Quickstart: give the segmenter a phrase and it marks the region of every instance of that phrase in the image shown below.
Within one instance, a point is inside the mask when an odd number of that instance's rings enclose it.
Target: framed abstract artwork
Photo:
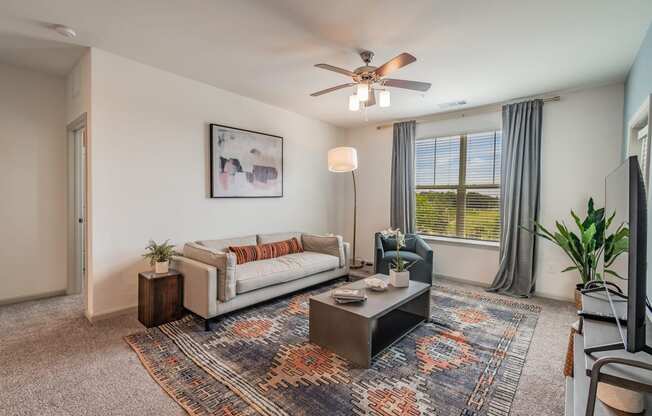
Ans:
[[[210,160],[211,198],[218,198],[283,197],[283,137],[259,132],[210,123]]]

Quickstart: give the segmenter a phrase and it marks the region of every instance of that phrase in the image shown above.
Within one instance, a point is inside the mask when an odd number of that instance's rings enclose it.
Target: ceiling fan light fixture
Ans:
[[[408,53],[404,52],[395,57],[378,67],[370,65],[374,54],[369,51],[361,51],[360,55],[365,65],[352,71],[324,63],[316,64],[315,67],[344,75],[350,79],[349,83],[339,85],[312,93],[311,96],[316,97],[353,86],[355,87],[354,95],[349,97],[349,111],[358,111],[363,108],[366,117],[367,109],[377,104],[381,107],[387,107],[391,106],[390,92],[385,89],[389,87],[417,91],[424,93],[431,88],[431,83],[401,79],[387,78],[391,73],[416,61],[415,57]]]
[[[360,107],[360,103],[358,98],[356,94],[354,94],[349,97],[349,110],[352,111],[358,111]]]
[[[379,106],[382,107],[389,107],[390,105],[390,91],[386,90],[383,90],[379,92]]]
[[[366,102],[369,98],[369,85],[366,83],[362,82],[357,85],[357,97],[360,102]]]

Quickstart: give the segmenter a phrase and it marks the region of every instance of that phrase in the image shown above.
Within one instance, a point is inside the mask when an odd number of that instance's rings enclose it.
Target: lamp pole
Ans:
[[[356,262],[356,242],[357,220],[357,184],[355,170],[352,170],[353,189],[354,193],[353,221],[353,231],[352,252],[352,256],[351,263],[349,267],[355,269],[362,268],[364,264]]]

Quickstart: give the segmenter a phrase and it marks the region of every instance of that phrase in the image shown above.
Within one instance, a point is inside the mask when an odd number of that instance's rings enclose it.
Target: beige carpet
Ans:
[[[79,296],[69,296],[0,307],[0,415],[181,415],[185,413],[149,376],[122,337],[143,328],[134,316],[115,317],[91,325],[83,316],[83,302]],[[512,410],[512,415],[562,415],[564,395],[563,363],[569,326],[576,319],[573,306],[569,303],[538,299],[528,301],[543,306]],[[474,290],[482,289],[447,281],[449,285]]]

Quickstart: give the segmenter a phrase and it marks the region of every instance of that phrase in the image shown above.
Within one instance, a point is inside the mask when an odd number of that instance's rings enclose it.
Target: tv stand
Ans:
[[[583,416],[587,415],[602,416],[613,416],[621,414],[603,404],[596,396],[597,382],[606,383],[644,393],[645,415],[652,416],[652,356],[646,351],[631,353],[623,349],[619,331],[614,321],[594,320],[582,317],[582,335],[578,334],[574,335],[574,377],[568,377],[566,381],[566,416]],[[582,294],[582,304],[584,312],[605,315],[612,313],[605,293],[595,293]],[[647,331],[648,346],[652,344],[652,324],[648,320]],[[627,305],[622,301],[617,307],[623,308]],[[596,380],[591,384],[593,376]],[[617,313],[622,311],[616,309]]]
[[[602,292],[591,289],[582,292],[582,301],[583,309],[577,313],[583,319],[582,323],[593,322],[612,323],[615,328],[616,318],[624,328],[627,326],[627,320],[619,317],[626,315],[627,302],[616,302],[614,305],[617,317],[614,316],[607,297],[604,292],[604,288],[599,288]],[[603,352],[619,350],[625,350],[625,346],[616,328],[618,337],[610,341],[616,342],[599,343],[585,348],[584,351],[587,354],[593,354],[599,352]],[[643,346],[642,351],[652,355],[652,348],[647,344]],[[651,324],[646,325],[646,331],[649,332],[649,328]],[[618,294],[616,296],[623,296]]]
[[[599,352],[613,351],[618,350],[625,350],[625,345],[621,342],[614,342],[616,343],[611,343],[593,346],[591,347],[585,347],[584,351],[586,355],[587,354],[591,354]],[[652,348],[645,344],[642,351],[648,354],[652,355]]]
[[[588,312],[584,310],[578,312],[578,316],[588,319],[612,323],[616,324],[616,318],[611,314],[600,314],[593,312]],[[619,318],[620,324],[626,327],[627,323],[626,319]]]

